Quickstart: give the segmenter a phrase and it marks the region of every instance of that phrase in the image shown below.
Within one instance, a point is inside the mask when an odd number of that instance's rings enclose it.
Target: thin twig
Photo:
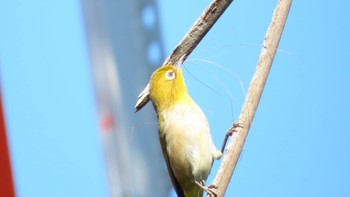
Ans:
[[[253,119],[261,97],[276,51],[284,28],[292,1],[293,0],[279,0],[273,15],[272,21],[267,31],[259,59],[257,64],[256,71],[252,79],[238,122],[241,127],[236,127],[236,132],[233,133],[230,141],[227,147],[227,151],[220,166],[219,170],[212,184],[217,187],[214,191],[215,191],[218,197],[224,196],[241,152]]]
[[[204,37],[211,28],[224,12],[233,0],[214,0],[206,9],[197,20],[187,33],[178,45],[164,62],[163,65],[167,65],[172,64],[179,59],[182,55],[186,54],[188,56],[194,49]]]
[[[214,0],[206,9],[197,20],[184,37],[178,45],[164,62],[163,65],[174,64],[181,56],[185,55],[185,60],[204,37],[206,34],[220,17],[231,3],[234,0]],[[141,93],[135,106],[137,112],[139,110],[150,101],[149,100],[148,84],[145,89]]]

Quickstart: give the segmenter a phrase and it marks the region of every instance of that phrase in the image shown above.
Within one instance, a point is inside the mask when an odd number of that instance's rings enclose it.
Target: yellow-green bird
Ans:
[[[174,65],[169,65],[158,68],[152,75],[148,86],[150,98],[156,111],[158,119],[159,133],[160,140],[163,153],[171,180],[178,196],[193,197],[203,196],[203,190],[207,190],[205,183],[211,169],[213,163],[213,159],[218,159],[222,156],[222,152],[216,149],[211,137],[208,121],[205,115],[200,108],[194,101],[189,94],[187,90],[181,68],[185,55]]]

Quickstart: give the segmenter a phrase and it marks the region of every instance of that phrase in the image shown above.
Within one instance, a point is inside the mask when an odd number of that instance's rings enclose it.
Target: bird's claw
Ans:
[[[237,128],[243,128],[239,122],[235,122],[226,134],[226,136],[233,136],[231,135],[235,132],[237,132]]]
[[[218,187],[214,185],[210,185],[206,187],[205,185],[205,181],[203,180],[201,181],[195,181],[195,183],[209,194],[209,196],[213,196],[216,197],[217,195],[217,193],[213,190],[215,189],[219,188]]]
[[[215,185],[210,185],[206,188],[208,188],[208,190],[206,190],[209,195],[209,196],[213,196],[216,197],[217,195],[217,193],[213,190],[219,188]]]

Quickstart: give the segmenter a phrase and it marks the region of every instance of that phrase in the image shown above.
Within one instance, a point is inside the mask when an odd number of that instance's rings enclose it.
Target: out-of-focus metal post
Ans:
[[[162,160],[162,155],[158,139],[157,122],[155,114],[151,106],[146,107],[135,115],[134,105],[138,94],[147,83],[152,71],[162,63],[163,55],[157,16],[157,7],[154,0],[146,0],[142,1],[132,0],[125,1],[119,0],[103,0],[99,1],[89,0],[83,0],[83,11],[86,24],[87,34],[92,67],[94,76],[101,127],[101,134],[104,146],[107,170],[111,196],[168,196],[171,187],[167,173]]]

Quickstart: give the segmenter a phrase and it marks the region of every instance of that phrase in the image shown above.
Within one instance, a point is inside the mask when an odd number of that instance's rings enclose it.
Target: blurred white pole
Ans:
[[[92,67],[95,79],[96,95],[101,125],[101,134],[104,146],[107,172],[108,176],[111,196],[168,196],[171,186],[163,161],[158,136],[156,117],[151,106],[146,107],[142,113],[135,114],[134,105],[139,92],[149,79],[152,71],[162,63],[163,55],[157,18],[157,7],[154,0],[139,1],[135,0],[126,1],[118,0],[104,0],[100,1],[88,0],[82,0],[87,32],[87,37],[91,58]],[[152,122],[155,124],[143,124]]]

